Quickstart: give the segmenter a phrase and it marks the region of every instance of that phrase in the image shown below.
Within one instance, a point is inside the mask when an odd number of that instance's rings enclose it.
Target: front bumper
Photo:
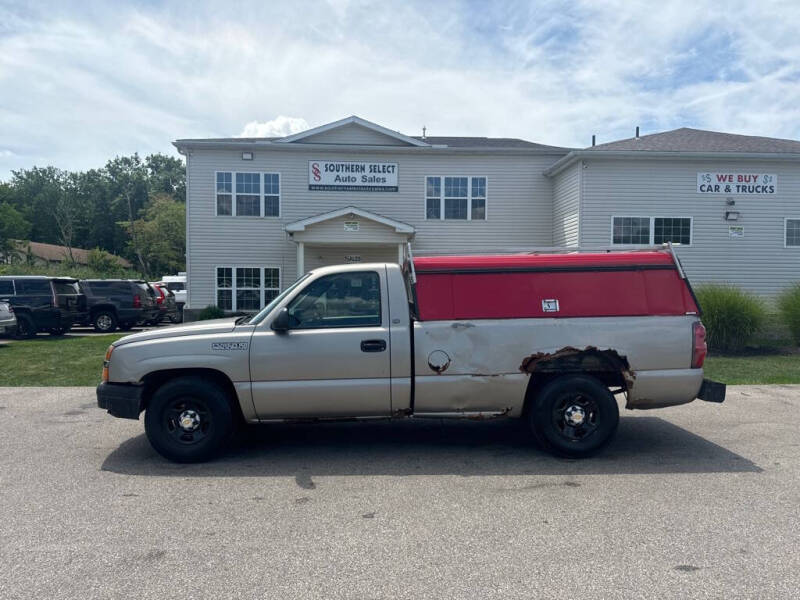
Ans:
[[[97,404],[99,408],[106,409],[108,413],[115,417],[133,419],[138,420],[139,416],[143,409],[143,395],[144,387],[140,385],[126,384],[120,384],[103,382],[96,388],[97,398]]]

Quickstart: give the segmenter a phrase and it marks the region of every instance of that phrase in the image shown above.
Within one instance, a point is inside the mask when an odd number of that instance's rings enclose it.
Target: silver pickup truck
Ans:
[[[555,453],[579,458],[594,453],[613,437],[619,417],[616,395],[623,396],[628,409],[646,409],[686,403],[698,397],[721,403],[725,386],[704,379],[705,333],[694,297],[676,258],[666,251],[595,254],[420,258],[406,264],[355,264],[321,268],[303,276],[254,316],[204,321],[125,336],[108,348],[97,403],[115,417],[137,419],[144,410],[145,431],[154,449],[170,460],[188,462],[210,459],[228,439],[237,423],[388,418],[523,418],[529,422],[534,439]]]

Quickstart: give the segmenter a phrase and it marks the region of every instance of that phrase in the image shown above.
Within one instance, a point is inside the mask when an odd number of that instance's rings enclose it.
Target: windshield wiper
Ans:
[[[245,321],[250,319],[250,315],[245,315],[238,317],[235,321],[236,325],[240,324],[244,324]]]

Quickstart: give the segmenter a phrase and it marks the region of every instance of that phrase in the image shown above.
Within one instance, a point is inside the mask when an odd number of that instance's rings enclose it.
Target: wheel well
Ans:
[[[181,377],[194,377],[215,383],[225,392],[236,419],[243,423],[244,419],[238,400],[238,396],[231,380],[223,372],[213,369],[193,368],[173,369],[151,372],[143,378],[144,388],[142,397],[143,403],[141,408],[146,409],[152,396],[159,387],[168,381]]]
[[[618,388],[625,392],[632,384],[635,376],[626,357],[612,349],[602,350],[592,347],[580,348],[566,347],[552,353],[538,353],[525,357],[519,370],[530,374],[523,412],[526,412],[539,390],[551,381],[565,375],[588,375],[597,379],[609,388]]]

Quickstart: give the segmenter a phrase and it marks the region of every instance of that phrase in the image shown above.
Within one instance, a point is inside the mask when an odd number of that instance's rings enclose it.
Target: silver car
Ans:
[[[16,331],[17,321],[13,309],[9,303],[5,302],[0,302],[0,335],[5,334],[12,334]]]

